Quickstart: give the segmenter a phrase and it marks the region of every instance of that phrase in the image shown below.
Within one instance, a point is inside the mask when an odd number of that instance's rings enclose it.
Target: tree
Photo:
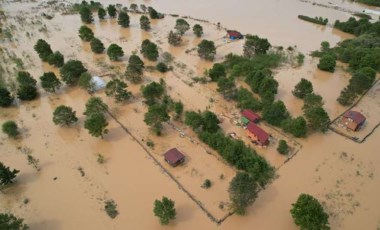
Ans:
[[[275,95],[276,93],[277,95],[277,89],[279,84],[278,83],[273,77],[269,76],[267,77],[266,77],[262,80],[260,85],[259,92],[260,96],[264,95],[265,93],[270,92]]]
[[[78,119],[76,116],[76,112],[70,107],[63,105],[61,105],[57,107],[53,113],[53,120],[54,124],[64,126],[68,126],[78,121]]]
[[[197,24],[196,23],[193,27],[193,32],[197,37],[201,37],[203,33],[203,27],[201,25]]]
[[[144,63],[137,55],[133,54],[134,55],[131,55],[128,61],[128,65],[125,74],[128,80],[129,80],[133,83],[137,83],[141,82],[144,68]]]
[[[202,121],[203,119],[203,128],[202,126],[203,131],[209,132],[210,133],[214,133],[218,131],[220,129],[219,124],[220,122],[217,116],[213,112],[209,111],[204,111],[202,115],[203,116]]]
[[[29,101],[33,100],[37,98],[38,94],[36,86],[30,85],[22,85],[18,88],[17,92],[17,96],[20,100],[25,101]]]
[[[60,88],[62,84],[59,79],[58,79],[54,73],[55,72],[46,72],[40,77],[41,85],[44,90],[48,92],[53,93],[58,89]]]
[[[108,109],[108,108],[107,104],[104,103],[100,97],[91,97],[87,102],[85,106],[86,106],[86,109],[84,113],[83,114],[87,116],[89,116],[92,114],[96,113],[100,113],[105,114]]]
[[[237,91],[234,80],[233,78],[222,77],[224,78],[219,78],[217,85],[218,85],[217,91],[222,94],[224,98],[229,99],[233,99],[236,97]]]
[[[105,49],[104,45],[101,41],[100,39],[94,37],[94,38],[91,39],[90,43],[91,49],[94,53],[99,54],[103,53],[104,49]]]
[[[255,35],[247,35],[243,50],[244,56],[250,58],[254,56],[255,55],[262,54],[266,54],[266,53],[271,46],[267,39],[264,39],[259,37]]]
[[[181,18],[176,20],[176,24],[174,28],[176,29],[177,33],[181,35],[181,36],[185,34],[184,33],[190,29],[190,26],[187,21]]]
[[[294,119],[287,119],[283,121],[281,125],[284,131],[290,133],[294,136],[298,138],[302,137],[306,137],[307,133],[307,124],[305,119],[301,116]]]
[[[20,171],[15,169],[11,170],[10,169],[10,168],[6,166],[1,162],[0,163],[0,186],[4,186],[13,183],[13,180]]]
[[[107,52],[107,54],[112,61],[118,61],[118,59],[124,55],[124,53],[121,47],[116,44],[112,44],[108,47]]]
[[[168,198],[164,196],[162,199],[163,200],[155,200],[154,205],[154,210],[153,208],[154,215],[158,217],[162,225],[166,225],[169,224],[170,220],[174,220],[176,217],[176,211],[174,206],[175,204],[175,202]]]
[[[19,132],[17,124],[13,121],[7,121],[3,123],[2,128],[3,133],[7,134],[9,138],[11,138],[16,139],[20,133]]]
[[[173,46],[179,46],[181,44],[182,40],[181,35],[177,33],[175,33],[172,31],[170,31],[168,37],[168,43]]]
[[[209,61],[213,61],[216,53],[216,49],[215,45],[213,41],[203,40],[202,40],[200,44],[198,46],[198,53],[199,57]]]
[[[211,69],[210,69],[208,73],[209,73],[209,78],[210,76],[211,80],[216,82],[221,78],[227,77],[226,76],[226,70],[224,65],[220,63],[215,63]]]
[[[330,72],[334,72],[335,70],[336,63],[336,59],[333,55],[327,54],[320,58],[319,64],[316,66],[321,70]]]
[[[84,25],[80,27],[79,32],[79,37],[84,41],[90,41],[94,38],[94,34],[92,30],[88,27]]]
[[[116,9],[115,5],[110,5],[107,7],[108,15],[112,18],[116,17]]]
[[[11,95],[7,88],[1,87],[0,85],[0,107],[8,107],[12,104],[14,99]]]
[[[140,4],[140,9],[143,10],[141,11],[145,13],[147,11],[147,7],[143,4]]]
[[[25,86],[29,85],[32,86],[36,86],[37,81],[31,76],[29,72],[21,71],[17,73],[17,75],[16,79],[20,87],[21,86]]]
[[[313,93],[309,93],[311,94],[307,94],[304,98],[304,106],[302,108],[304,111],[311,108],[316,107],[322,107],[324,104],[322,97],[320,95]]]
[[[184,109],[184,106],[182,102],[180,101],[176,102],[175,102],[173,106],[174,108],[174,110],[176,114],[175,119],[178,120],[182,114]]]
[[[156,82],[151,82],[151,83],[147,85],[142,87],[141,89],[143,96],[145,99],[145,103],[149,105],[152,105],[158,102],[158,98],[159,100],[163,95],[165,91],[164,85]]]
[[[130,8],[133,12],[137,12],[138,10],[138,5],[134,3],[133,2],[130,6]]]
[[[115,102],[121,102],[126,101],[131,97],[131,93],[126,90],[128,89],[126,89],[128,85],[123,81],[119,79],[114,79],[110,81],[109,81],[106,86],[105,92],[107,96],[112,96],[115,98]]]
[[[87,72],[87,70],[83,65],[81,61],[77,60],[70,60],[67,62],[61,67],[60,72],[62,80],[63,81],[68,85],[72,86],[73,85],[77,84],[78,81],[82,73]]]
[[[150,21],[148,17],[144,15],[143,14],[140,18],[140,25],[141,29],[142,29],[146,31],[150,30],[151,28]]]
[[[85,72],[80,75],[78,82],[79,87],[88,91],[89,92],[94,92],[95,90],[95,84],[96,83],[92,82],[92,76],[87,72]]]
[[[91,113],[86,119],[84,125],[84,126],[92,136],[96,137],[100,137],[103,138],[103,135],[108,133],[108,130],[105,128],[108,126],[108,122],[107,122],[105,117],[103,113],[97,112],[93,113]]]
[[[326,111],[321,107],[312,107],[312,108],[305,110],[305,116],[311,129],[315,130],[319,130],[323,132],[326,132],[328,129],[330,123],[330,119]]]
[[[162,126],[162,122],[165,122],[169,120],[171,118],[170,117],[167,112],[167,109],[165,105],[158,104],[154,104],[154,105],[149,106],[148,111],[146,114],[145,112],[144,121],[147,125],[151,126],[156,135],[160,136],[161,134]]]
[[[0,213],[0,227],[1,229],[14,230],[27,230],[29,229],[28,225],[24,224],[23,221],[25,221],[21,218],[18,218],[12,214],[8,213]]]
[[[306,97],[307,95],[312,93],[313,91],[313,87],[311,82],[303,78],[301,78],[300,82],[297,84],[292,92],[294,96],[295,96],[302,99]]]
[[[79,11],[81,18],[82,22],[87,23],[87,24],[92,23],[93,19],[92,12],[89,7],[85,6],[81,6]]]
[[[148,12],[151,19],[158,19],[163,18],[163,15],[162,15],[156,11],[153,7],[148,7]]]
[[[270,124],[272,125],[279,126],[281,125],[281,122],[289,117],[289,114],[283,102],[281,101],[277,101],[272,104],[264,107],[262,114],[264,119]]]
[[[43,39],[39,39],[35,45],[34,44],[34,49],[38,54],[41,60],[45,62],[48,61],[48,57],[54,52],[51,49],[50,45],[44,40]]]
[[[121,11],[118,16],[118,24],[122,26],[124,28],[125,28],[129,27],[130,21],[130,19],[128,13],[124,11]]]
[[[105,18],[106,14],[106,12],[104,8],[99,8],[98,11],[98,16],[100,20],[103,20]]]
[[[48,59],[48,63],[51,65],[53,65],[58,68],[62,67],[64,64],[64,56],[58,51],[55,52],[49,55]]]
[[[159,62],[156,66],[156,68],[159,72],[164,73],[168,71],[169,71],[169,67],[164,63],[163,62]]]
[[[229,194],[233,209],[238,215],[244,215],[245,213],[245,208],[252,204],[255,200],[257,196],[257,192],[258,188],[257,184],[254,178],[247,173],[245,172],[238,172],[235,177],[231,180],[229,188]]]
[[[185,124],[189,126],[194,130],[201,128],[204,123],[203,118],[201,114],[193,111],[187,111],[185,114]]]
[[[356,94],[362,94],[365,90],[370,89],[376,78],[376,72],[373,68],[369,67],[364,67],[355,71],[351,79],[350,78],[349,87],[350,91],[351,91]]]
[[[296,203],[292,204],[292,208],[290,211],[294,221],[297,226],[300,226],[301,229],[320,230],[328,230],[330,229],[328,221],[329,216],[324,210],[322,206],[317,199],[310,195],[306,194],[301,194],[297,199]]]
[[[280,154],[288,154],[289,150],[289,147],[286,141],[284,140],[280,140],[278,145],[277,150]]]
[[[261,69],[263,70],[259,70],[251,72],[247,75],[245,81],[251,88],[253,92],[258,93],[260,92],[262,81],[263,83],[263,80],[269,77],[272,77],[273,79],[272,72],[268,69]],[[275,84],[274,82],[267,82],[266,84],[270,83],[274,83]],[[276,88],[276,94],[277,92],[277,86]]]
[[[151,61],[156,61],[159,55],[158,50],[158,48],[156,44],[152,42],[148,39],[145,39],[142,43],[140,52],[142,53],[144,57]]]

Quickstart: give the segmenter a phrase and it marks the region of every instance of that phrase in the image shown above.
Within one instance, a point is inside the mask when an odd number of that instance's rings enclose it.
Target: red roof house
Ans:
[[[172,166],[174,167],[184,162],[185,161],[185,157],[177,148],[173,148],[169,150],[164,154],[165,160],[168,163]]]
[[[250,122],[247,127],[247,134],[251,139],[252,141],[256,142],[260,145],[263,146],[265,146],[269,144],[269,134],[262,129],[258,126],[252,122]]]
[[[238,39],[242,39],[243,37],[243,36],[240,32],[233,30],[227,30],[227,37],[231,39],[232,40]]]
[[[343,114],[342,120],[342,124],[348,128],[354,131],[356,131],[360,129],[364,123],[366,119],[364,115],[359,112],[349,110]]]
[[[262,118],[257,114],[252,111],[253,110],[246,109],[242,111],[242,115],[250,121],[256,123]]]

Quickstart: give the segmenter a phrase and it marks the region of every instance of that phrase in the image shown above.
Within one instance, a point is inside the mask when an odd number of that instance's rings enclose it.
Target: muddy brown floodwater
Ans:
[[[330,216],[331,229],[378,229],[380,225],[380,198],[377,193],[380,188],[380,164],[379,147],[380,131],[376,130],[364,143],[358,144],[331,131],[324,134],[313,134],[306,139],[291,139],[263,124],[264,128],[273,134],[275,143],[278,139],[287,139],[296,155],[285,165],[286,158],[277,154],[274,142],[266,149],[257,149],[277,170],[278,178],[259,194],[258,198],[243,217],[233,215],[218,226],[200,209],[200,205],[218,220],[228,214],[228,185],[236,170],[230,167],[213,151],[199,141],[191,130],[179,122],[165,124],[162,138],[154,136],[143,122],[143,115],[147,109],[141,100],[140,85],[129,84],[129,89],[135,98],[126,104],[116,104],[101,91],[96,94],[109,104],[111,113],[117,118],[118,122],[108,115],[109,132],[103,140],[91,137],[83,127],[85,117],[83,113],[85,103],[90,96],[82,89],[65,87],[55,94],[49,94],[40,89],[40,98],[32,102],[22,102],[10,108],[0,110],[0,123],[12,118],[21,126],[22,136],[20,140],[9,140],[4,134],[0,133],[0,161],[20,171],[16,183],[0,194],[0,212],[9,211],[25,219],[31,229],[209,229],[296,229],[289,211],[300,193],[308,193],[318,198],[323,204]],[[167,32],[173,28],[176,18],[168,17],[162,20],[153,20],[151,32],[142,32],[139,27],[139,14],[131,14],[131,25],[129,29],[121,29],[114,18],[99,22],[96,15],[94,24],[90,25],[96,36],[103,41],[106,47],[113,42],[121,45],[125,53],[120,62],[111,62],[105,54],[95,55],[91,51],[88,43],[80,41],[77,32],[82,24],[78,15],[63,16],[56,12],[52,20],[43,19],[40,14],[51,10],[39,6],[39,2],[15,2],[1,1],[1,6],[8,18],[4,24],[12,28],[12,42],[2,40],[1,47],[23,59],[25,69],[38,79],[43,72],[52,71],[59,75],[59,70],[41,62],[32,47],[38,38],[43,38],[56,50],[62,52],[66,59],[77,59],[82,61],[93,75],[106,75],[105,80],[123,75],[128,58],[134,51],[138,52],[141,41],[148,38],[159,45],[161,54],[166,51],[172,53],[174,70],[168,73],[145,72],[144,84],[164,78],[167,84],[167,92],[173,99],[184,101],[186,111],[210,109],[223,120],[221,126],[225,132],[236,132],[238,137],[246,141],[243,129],[235,125],[239,113],[234,103],[226,101],[217,93],[215,84],[202,85],[194,82],[192,78],[201,76],[213,63],[200,60],[192,49],[201,41],[189,32],[185,33],[183,46],[173,48],[167,44]],[[145,0],[132,3],[151,5],[161,12],[186,15],[211,21],[201,23],[205,30],[204,38],[215,41],[218,47],[216,61],[222,61],[224,56],[230,52],[241,54],[243,41],[228,43],[223,37],[225,32],[216,29],[215,23],[220,22],[223,26],[268,38],[273,45],[286,47],[296,45],[298,51],[306,53],[319,48],[321,41],[326,40],[333,44],[353,36],[334,30],[331,26],[321,27],[297,19],[298,14],[327,17],[330,23],[350,17],[350,12],[373,8],[347,1],[331,0],[319,0],[314,2],[290,0],[246,1],[203,1]],[[283,100],[293,117],[302,114],[302,102],[294,97],[291,92],[294,86],[302,77],[311,81],[316,92],[323,96],[326,110],[333,119],[346,109],[336,102],[339,92],[347,85],[350,76],[344,71],[345,65],[339,64],[335,73],[331,74],[317,70],[317,61],[307,56],[304,65],[294,68],[286,64],[275,70],[275,77],[280,84],[277,99]],[[166,227],[162,227],[152,212],[154,200],[166,196],[176,201],[177,219]],[[79,119],[78,124],[68,128],[56,127],[52,121],[52,113],[57,106],[63,104],[73,107]],[[164,162],[162,154],[174,145],[183,151],[188,157],[186,164],[178,168],[171,168]],[[376,106],[369,114],[372,122],[379,118],[379,89],[375,89],[357,105],[361,111]],[[114,219],[110,219],[104,211],[104,200],[113,199],[120,214]],[[26,153],[38,159],[41,170],[37,171],[27,164]],[[15,65],[9,62],[5,76],[12,80]],[[214,184],[208,191],[200,187],[204,179],[210,179]],[[97,164],[97,156],[100,152],[105,158],[105,163]],[[131,4],[124,1],[101,1],[105,5],[112,3]],[[156,144],[152,149],[145,146],[147,139]],[[120,124],[127,128],[133,137],[126,133]],[[191,25],[199,22],[188,19]],[[155,63],[144,60],[147,66]],[[191,200],[185,191],[194,195]]]

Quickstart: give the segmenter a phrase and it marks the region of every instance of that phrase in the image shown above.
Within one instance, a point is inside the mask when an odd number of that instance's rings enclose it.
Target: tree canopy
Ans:
[[[198,54],[200,58],[210,61],[213,61],[216,54],[216,49],[215,45],[213,41],[203,40],[202,40],[198,46]]]
[[[11,94],[8,89],[4,87],[0,87],[0,107],[9,107],[13,102],[14,98]]]
[[[165,92],[165,88],[163,84],[155,82],[151,82],[151,83],[147,85],[142,87],[141,89],[143,96],[145,99],[145,103],[149,105],[152,105],[160,101],[158,100],[161,99]]]
[[[94,53],[99,54],[103,53],[103,52],[105,49],[104,44],[102,43],[100,39],[94,37],[94,38],[91,39],[90,43],[91,49]]]
[[[49,64],[54,66],[58,68],[62,67],[64,64],[64,58],[63,54],[58,51],[55,52],[49,55],[48,60],[47,60]]]
[[[162,225],[166,225],[169,224],[170,221],[175,219],[176,217],[176,213],[175,206],[174,208],[175,203],[174,201],[166,197],[163,197],[162,200],[155,200],[154,203],[154,210],[153,208],[154,215],[158,217]]]
[[[44,90],[48,92],[53,93],[60,88],[62,84],[58,78],[56,76],[54,72],[45,72],[40,78],[41,85]]]
[[[221,77],[223,78],[219,78],[217,84],[218,86],[217,91],[222,94],[225,99],[233,99],[236,97],[237,91],[235,84],[234,79],[230,77],[229,78],[225,77]]]
[[[283,120],[287,119],[289,116],[289,114],[283,102],[281,101],[277,101],[272,104],[264,107],[262,114],[264,119],[270,124],[277,126],[280,126]]]
[[[255,35],[246,35],[246,39],[243,50],[244,56],[249,58],[255,56],[253,55],[262,54],[266,54],[269,49],[271,46],[271,45],[267,39],[261,38]]]
[[[176,29],[177,33],[181,35],[181,36],[187,31],[190,29],[190,26],[187,21],[181,18],[176,20],[176,24],[174,28]]]
[[[104,103],[100,97],[91,97],[87,102],[85,106],[86,108],[85,112],[83,114],[87,116],[89,116],[92,114],[96,113],[100,113],[105,114],[108,109],[108,105]]]
[[[326,132],[328,129],[330,123],[330,119],[326,111],[321,107],[312,107],[312,108],[305,110],[305,116],[311,129],[315,130],[319,130],[323,132]]]
[[[144,57],[151,61],[156,61],[159,55],[158,50],[158,48],[156,44],[152,42],[148,39],[145,39],[142,43],[140,52],[141,52]]]
[[[83,65],[81,61],[77,60],[70,60],[64,64],[60,70],[61,77],[62,79],[66,84],[71,86],[77,84],[78,81],[82,73],[86,72],[87,70]]]
[[[313,87],[311,82],[303,78],[301,78],[300,82],[297,84],[292,92],[294,96],[295,96],[302,99],[306,97],[307,95],[312,93],[313,91]]]
[[[21,218],[19,218],[10,213],[0,213],[0,229],[9,230],[27,230],[29,229],[28,225],[27,225],[22,222],[25,221]]]
[[[232,203],[232,206],[237,215],[244,215],[245,213],[245,208],[252,204],[255,200],[257,196],[257,192],[258,188],[256,181],[252,176],[245,172],[238,172],[235,177],[231,180],[229,188],[230,199]]]
[[[221,78],[223,78],[227,76],[225,66],[223,64],[219,63],[215,63],[211,69],[210,69],[208,73],[211,80],[216,82]]]
[[[168,43],[173,46],[179,46],[181,44],[182,40],[181,35],[172,31],[170,31],[168,35]]]
[[[115,5],[109,5],[107,8],[108,13],[109,17],[113,18],[116,17],[116,9]]]
[[[13,181],[16,176],[20,171],[15,169],[11,170],[10,168],[6,166],[1,162],[0,163],[0,186],[5,186],[9,184],[13,183]]]
[[[121,57],[125,54],[124,53],[121,47],[116,44],[112,44],[108,47],[107,52],[108,57],[109,55],[110,60],[114,61],[118,61],[120,57]]]
[[[99,137],[103,138],[104,135],[108,133],[108,131],[106,128],[108,125],[108,123],[103,113],[99,112],[94,112],[96,113],[92,113],[88,116],[87,117],[85,121],[84,126],[92,136],[97,137]]]
[[[41,60],[45,62],[48,61],[48,57],[54,52],[51,49],[50,45],[44,40],[42,39],[38,39],[37,43],[34,45],[34,49],[38,54]]]
[[[98,16],[100,20],[103,20],[105,18],[106,14],[106,10],[105,9],[100,7],[98,10]]]
[[[277,150],[280,154],[288,154],[289,150],[289,147],[286,141],[284,140],[280,140],[278,145]]]
[[[94,38],[94,34],[92,30],[88,27],[84,25],[80,27],[79,32],[79,36],[83,41],[87,41],[87,42]]]
[[[78,81],[78,86],[85,90],[86,90],[91,93],[95,91],[95,84],[96,83],[92,82],[92,76],[87,72],[85,72],[81,74]]]
[[[148,17],[144,15],[143,14],[140,18],[140,25],[141,29],[142,29],[146,31],[150,30],[151,28],[150,21]]]
[[[197,24],[196,23],[193,27],[193,32],[197,37],[201,37],[203,33],[203,27],[201,25]]]
[[[125,28],[129,27],[130,21],[130,19],[128,13],[124,11],[121,11],[118,16],[118,24],[123,27]]]
[[[79,13],[81,17],[82,22],[87,23],[87,24],[92,23],[93,19],[93,17],[92,12],[90,8],[86,6],[81,6],[79,12]]]
[[[325,71],[330,72],[334,72],[335,70],[336,63],[336,59],[333,55],[327,54],[320,58],[319,64],[317,66],[319,69]]]
[[[144,114],[146,115],[144,117],[144,121],[147,125],[151,126],[156,135],[161,135],[162,127],[163,129],[162,122],[167,122],[170,118],[170,117],[167,112],[167,108],[165,105],[161,104],[155,104],[150,106],[149,105],[148,112]]]
[[[12,121],[7,121],[3,123],[2,128],[3,133],[7,134],[10,138],[16,139],[19,135],[20,134],[16,122]]]
[[[127,91],[127,87],[128,85],[123,81],[119,79],[114,79],[110,81],[109,81],[106,86],[105,92],[107,96],[111,96],[114,97],[116,103],[117,102],[121,102],[126,101],[131,97],[131,93]]]
[[[59,105],[54,111],[53,114],[53,120],[54,124],[64,126],[68,126],[78,121],[78,118],[76,117],[76,113],[71,107],[63,105]]]

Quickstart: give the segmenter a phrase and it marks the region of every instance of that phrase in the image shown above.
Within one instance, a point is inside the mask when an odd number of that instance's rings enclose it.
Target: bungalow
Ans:
[[[267,146],[269,143],[269,134],[267,133],[262,129],[258,126],[252,122],[249,122],[248,126],[247,127],[247,134],[249,138],[253,141],[258,143],[258,145],[263,146]]]
[[[173,148],[169,150],[164,154],[165,160],[168,163],[172,166],[174,167],[184,162],[185,161],[185,157],[177,148]]]
[[[243,35],[239,32],[234,30],[227,30],[227,37],[232,40],[243,39]]]
[[[252,110],[246,109],[242,111],[242,116],[241,121],[244,126],[248,125],[249,122],[257,123],[261,118],[258,114],[254,113]]]
[[[364,115],[359,112],[349,110],[343,114],[342,120],[342,124],[349,129],[355,131],[359,130],[363,125],[366,119]]]

